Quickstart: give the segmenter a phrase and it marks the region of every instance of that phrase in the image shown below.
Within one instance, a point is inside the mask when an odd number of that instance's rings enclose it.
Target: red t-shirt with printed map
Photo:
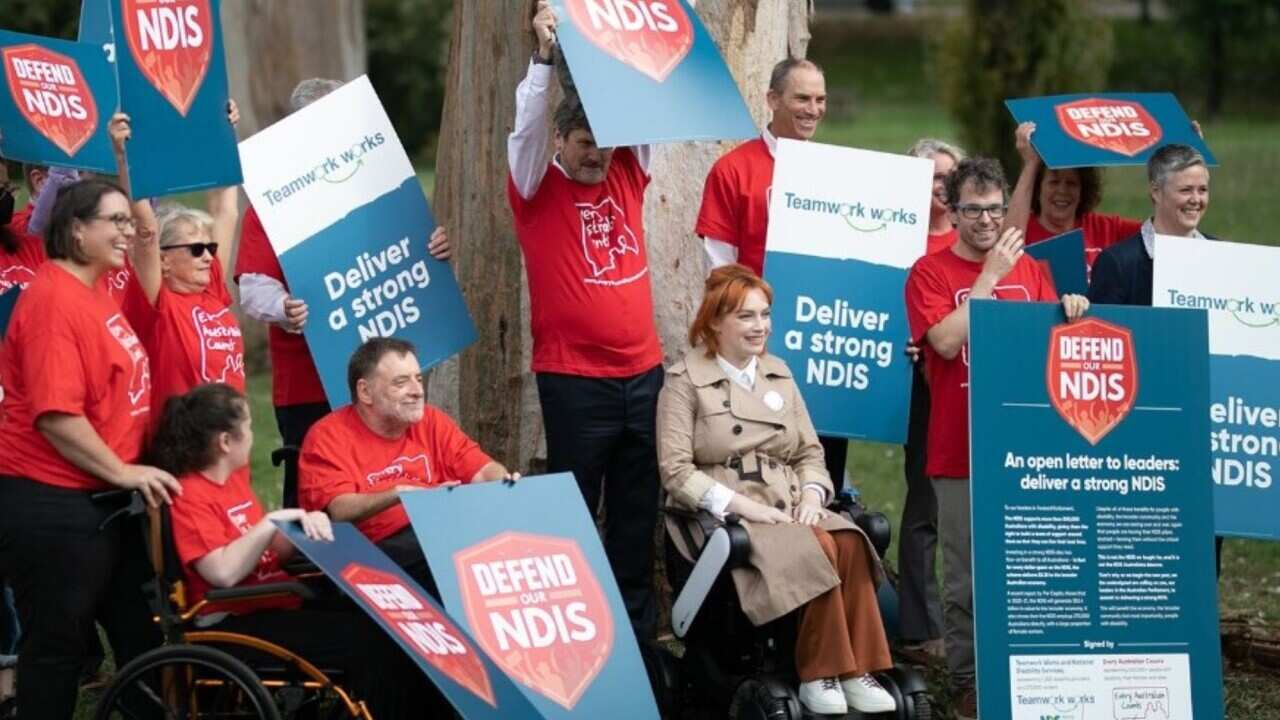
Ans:
[[[43,239],[28,232],[29,221],[32,209],[29,204],[26,208],[13,214],[9,227],[17,242],[17,251],[11,254],[0,250],[0,295],[15,287],[25,288],[35,276],[35,272],[46,260]]]
[[[508,177],[508,198],[514,214],[516,234],[524,256],[530,292],[533,371],[592,377],[628,377],[650,370],[662,362],[662,353],[654,319],[652,294],[643,225],[644,193],[649,181],[632,148],[619,148],[614,154],[605,181],[595,185],[578,184],[553,162],[530,200],[521,197],[512,179]]]
[[[940,252],[922,258],[915,263],[908,276],[905,292],[908,318],[912,339],[921,347],[931,398],[926,455],[926,474],[931,477],[969,478],[969,392],[968,344],[951,360],[943,358],[925,338],[927,331],[967,300],[972,286],[981,272],[983,264],[963,259],[953,252]],[[1051,278],[1034,259],[1024,254],[1006,277],[998,283],[994,293],[994,299],[1012,301],[1057,301],[1057,294]]]
[[[369,430],[353,406],[347,405],[333,412],[312,426],[303,442],[299,464],[299,502],[306,510],[325,510],[335,497],[345,494],[379,493],[392,490],[398,485],[415,485],[428,488],[452,481],[467,482],[492,459],[442,411],[427,404],[422,420],[411,426],[402,437],[392,440],[380,436]],[[357,528],[375,543],[409,526],[409,519],[401,504],[397,503],[357,523]]]
[[[762,276],[768,225],[768,212],[775,161],[764,138],[759,137],[742,144],[719,159],[713,166],[706,180],[695,232],[699,236],[725,242],[738,248],[737,261]]]

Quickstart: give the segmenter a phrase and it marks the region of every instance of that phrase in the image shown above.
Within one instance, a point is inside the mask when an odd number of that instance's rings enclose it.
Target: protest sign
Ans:
[[[111,7],[112,0],[82,0],[77,38],[79,42],[96,44],[106,52],[109,61],[114,62],[114,41],[111,22]]]
[[[0,343],[2,343],[19,296],[23,288],[16,285],[0,290]]]
[[[970,301],[970,432],[973,582],[979,713],[984,720],[1040,720],[1050,717],[1135,719],[1223,717],[1222,670],[1218,630],[1208,432],[1208,330],[1203,312],[1095,305],[1084,319],[1067,324],[1058,305],[979,301]]]
[[[423,589],[350,523],[335,523],[333,542],[308,539],[297,522],[274,522],[297,549],[322,571],[397,643],[441,691],[463,718],[532,719],[541,717],[510,680],[477,648],[475,643]]]
[[[106,127],[116,105],[115,79],[111,67],[98,45],[27,35],[0,30],[0,54],[4,67],[3,78],[7,91],[0,95],[0,154],[10,160],[39,165],[54,165],[114,174],[116,167]]]
[[[390,121],[367,78],[363,76],[242,142],[240,149],[248,195],[279,258],[292,295],[307,302],[310,318],[304,333],[330,404],[335,407],[350,402],[345,373],[348,358],[359,345],[374,337],[397,337],[415,343],[423,369],[433,366],[472,343],[476,334],[451,268],[425,252],[434,223],[421,186]]]
[[[1161,146],[1176,143],[1187,144],[1200,151],[1209,165],[1217,165],[1216,160],[1173,95],[1168,93],[1096,93],[1052,96],[1006,100],[1006,105],[1018,123],[1030,121],[1037,123],[1032,143],[1048,168],[1066,168],[1096,166],[1145,165],[1151,154]]]
[[[403,494],[402,500],[447,607],[460,617],[480,646],[520,685],[538,710],[547,718],[659,718],[640,651],[593,521],[570,473],[525,478],[512,485],[498,482]]]
[[[1213,468],[1215,527],[1220,535],[1280,540],[1280,491],[1272,485],[1280,468],[1280,293],[1275,280],[1280,277],[1280,248],[1157,235],[1155,239],[1153,305],[1160,307],[1200,308],[1207,311],[1209,330],[1210,405],[1209,414]]]
[[[688,0],[552,0],[558,19],[557,37],[599,147],[613,147],[692,140],[738,139],[754,136],[758,130],[719,51]]]
[[[820,434],[895,443],[905,442],[911,383],[911,364],[904,351],[910,336],[903,292],[910,267],[926,249],[933,162],[913,157],[779,139],[770,203],[764,274],[774,289],[773,333],[768,350],[787,362]]]
[[[111,0],[111,26],[119,41],[114,52],[121,110],[131,117],[132,136],[126,147],[132,195],[137,199],[240,184],[242,179],[235,130],[227,120],[228,86],[218,0]]]
[[[1047,267],[1058,295],[1071,294],[1083,295],[1087,292],[1088,286],[1086,271],[1083,231],[1077,229],[1025,246],[1026,252]]]

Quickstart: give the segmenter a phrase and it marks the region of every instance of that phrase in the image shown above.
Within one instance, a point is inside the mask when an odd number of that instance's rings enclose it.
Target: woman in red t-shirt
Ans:
[[[294,553],[294,548],[271,521],[299,521],[311,539],[333,540],[328,515],[289,508],[266,513],[251,487],[248,467],[253,437],[248,400],[229,384],[204,384],[184,395],[169,398],[149,453],[156,462],[179,478],[184,494],[173,503],[171,514],[175,548],[182,565],[190,603],[198,603],[211,587],[226,588],[292,580],[280,564]],[[408,717],[410,699],[428,691],[421,675],[389,637],[362,614],[302,605],[298,598],[277,598],[208,606],[202,613],[201,628],[256,636],[286,648],[317,666],[343,669],[345,687],[367,703],[374,717]]]
[[[136,522],[108,519],[116,508],[92,496],[113,488],[137,489],[155,506],[181,491],[175,479],[165,471],[134,463],[141,450],[150,410],[150,365],[145,350],[101,281],[104,274],[122,267],[135,229],[128,198],[119,186],[99,179],[70,184],[58,195],[46,233],[47,262],[41,265],[14,309],[6,335],[2,369],[5,391],[0,418],[0,533],[0,560],[13,586],[23,626],[18,669],[22,682],[18,713],[25,718],[69,718],[74,711],[79,674],[95,620],[106,629],[117,663],[122,665],[161,640],[139,587],[150,575]]]

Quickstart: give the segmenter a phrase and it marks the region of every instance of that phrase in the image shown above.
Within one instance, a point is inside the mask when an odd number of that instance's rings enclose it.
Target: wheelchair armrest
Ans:
[[[313,591],[301,583],[287,581],[240,587],[211,589],[205,595],[205,600],[211,603],[265,598],[286,595],[291,595],[306,600],[314,599],[315,595]]]
[[[875,512],[864,512],[853,517],[853,521],[867,536],[879,556],[883,558],[890,544],[892,537],[892,529],[889,520],[883,513]]]
[[[297,458],[300,453],[300,448],[292,445],[285,445],[272,451],[270,456],[271,462],[274,467],[279,467],[284,463]]]
[[[745,528],[741,525],[737,516],[733,514],[727,514],[724,528],[728,534],[730,546],[730,555],[725,567],[732,569],[745,566],[749,557],[751,546],[750,538]]]
[[[136,490],[122,488],[93,493],[90,497],[91,502],[95,504],[112,505],[119,506],[97,527],[100,532],[118,519],[126,517],[134,517],[146,514],[147,506],[144,496]]]
[[[321,569],[310,561],[310,560],[300,553],[294,553],[296,554],[280,566],[290,575],[296,577],[314,575],[318,573],[322,574]]]

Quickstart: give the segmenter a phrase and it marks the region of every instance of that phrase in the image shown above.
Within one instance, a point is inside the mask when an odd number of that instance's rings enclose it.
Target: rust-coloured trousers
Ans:
[[[869,545],[859,532],[841,531],[833,533],[814,527],[815,535],[841,581],[837,586],[802,607],[796,650],[796,666],[801,683],[831,677],[844,679],[890,668],[892,661],[878,606],[873,580]]]

